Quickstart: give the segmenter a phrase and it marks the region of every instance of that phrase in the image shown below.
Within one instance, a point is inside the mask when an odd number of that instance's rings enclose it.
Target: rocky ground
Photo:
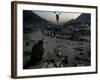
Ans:
[[[76,41],[65,39],[55,37],[58,36],[60,35],[52,36],[45,35],[39,30],[35,33],[30,33],[30,40],[34,40],[34,41],[38,39],[42,39],[44,42],[44,47],[45,51],[43,57],[43,61],[42,61],[36,65],[34,66],[32,66],[28,67],[32,69],[37,68],[45,68],[60,67],[69,67],[80,66],[84,66],[88,65],[88,66],[90,65],[90,61],[89,61],[86,60],[88,59],[90,60],[90,56],[89,55],[86,59],[87,53],[88,50],[89,52],[90,48],[90,43],[88,42]],[[30,55],[25,56],[23,57],[23,61],[24,65],[26,64],[30,57]],[[26,49],[29,53],[31,50],[32,44],[31,46],[25,47],[24,48],[24,52]],[[75,57],[80,57],[83,59],[79,60],[76,60]],[[80,53],[83,53],[83,55],[80,55]],[[67,35],[66,37],[68,37]],[[89,38],[88,36],[87,38]]]

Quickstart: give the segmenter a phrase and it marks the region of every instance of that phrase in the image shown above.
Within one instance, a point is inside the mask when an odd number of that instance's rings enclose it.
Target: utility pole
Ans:
[[[60,13],[58,12],[54,12],[56,15],[56,17],[57,25],[59,21],[59,17]]]

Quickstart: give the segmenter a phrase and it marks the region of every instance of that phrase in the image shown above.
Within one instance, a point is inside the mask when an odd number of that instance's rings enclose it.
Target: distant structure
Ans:
[[[60,13],[58,12],[54,12],[56,15],[57,25],[59,21],[59,17]]]

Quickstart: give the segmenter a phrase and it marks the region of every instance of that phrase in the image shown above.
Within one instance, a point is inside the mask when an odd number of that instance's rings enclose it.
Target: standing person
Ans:
[[[39,40],[38,43],[33,46],[32,49],[30,60],[26,66],[24,66],[24,70],[25,69],[29,68],[29,66],[33,66],[42,61],[42,57],[44,52],[43,45],[43,41],[41,40]]]
[[[56,37],[56,31],[57,31],[55,27],[53,31],[53,36]]]

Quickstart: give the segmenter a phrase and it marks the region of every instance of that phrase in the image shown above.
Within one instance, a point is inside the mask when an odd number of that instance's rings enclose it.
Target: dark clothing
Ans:
[[[39,47],[41,46],[39,44],[35,44],[32,49],[31,58],[31,62],[34,63],[40,62],[42,59],[43,54],[44,50],[43,52],[43,47]]]
[[[24,69],[26,69],[30,66],[33,66],[42,61],[42,57],[44,52],[43,45],[42,45],[38,43],[36,44],[32,47],[32,50],[30,60],[24,67]]]

